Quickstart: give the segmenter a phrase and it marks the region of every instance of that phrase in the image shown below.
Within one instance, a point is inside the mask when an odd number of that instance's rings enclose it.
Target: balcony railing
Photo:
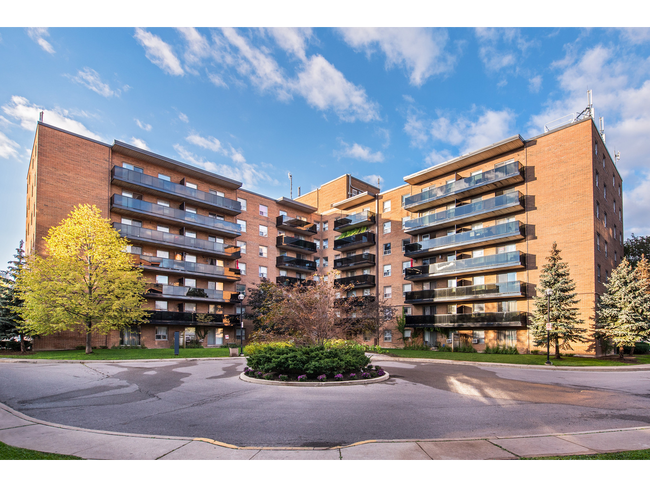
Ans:
[[[150,256],[138,255],[137,263],[141,268],[153,270],[159,269],[170,272],[204,275],[219,279],[226,279],[235,280],[239,279],[238,270],[229,269],[219,266],[156,257]]]
[[[299,233],[308,235],[317,233],[316,225],[307,221],[297,218],[293,218],[286,215],[281,215],[276,218],[276,227],[282,229],[290,231],[294,233]]]
[[[313,261],[298,258],[294,257],[284,256],[278,256],[276,259],[276,267],[281,268],[286,268],[304,270],[312,272],[316,272],[316,263]]]
[[[112,179],[115,184],[120,185],[142,187],[153,193],[160,194],[183,201],[191,201],[195,203],[199,206],[217,209],[224,213],[235,215],[241,213],[241,205],[239,201],[234,200],[188,187],[181,184],[174,183],[155,177],[117,166],[114,166],[112,170]]]
[[[277,276],[276,279],[276,284],[284,286],[290,286],[297,285],[306,286],[313,285],[315,281],[304,279],[296,278],[285,276]]]
[[[518,251],[490,255],[481,257],[441,262],[434,264],[404,268],[405,280],[423,280],[447,276],[476,273],[517,268],[525,266],[525,255]]]
[[[296,252],[305,253],[313,253],[317,251],[316,244],[296,237],[290,237],[283,235],[279,235],[276,240],[276,247],[283,249],[292,250]]]
[[[229,302],[224,295],[224,291],[219,290],[190,287],[159,284],[147,284],[148,288],[146,293],[147,297],[178,299],[189,300],[210,301]]]
[[[201,313],[183,312],[157,311],[150,311],[148,319],[151,324],[161,324],[194,326],[239,326],[239,316],[230,314]]]
[[[197,250],[202,253],[216,255],[228,259],[237,259],[241,256],[239,247],[175,234],[114,222],[113,227],[120,232],[121,236],[135,242],[145,242],[163,246],[193,250]]]
[[[362,226],[366,226],[374,224],[376,220],[376,216],[374,212],[368,210],[345,216],[334,221],[334,231],[342,232]]]
[[[365,232],[358,234],[349,236],[335,239],[334,242],[334,250],[351,250],[364,247],[375,245],[375,234],[371,232]]]
[[[357,268],[371,266],[375,265],[375,254],[364,253],[362,254],[344,258],[334,259],[334,269]]]
[[[417,258],[432,255],[441,251],[446,251],[458,248],[465,249],[482,246],[486,243],[495,244],[524,238],[524,226],[518,221],[514,221],[498,225],[454,234],[405,245],[405,256]]]
[[[512,282],[495,283],[467,286],[405,292],[405,303],[415,304],[420,303],[449,302],[453,302],[467,300],[475,300],[496,299],[516,297],[524,297],[526,290],[526,283],[519,281],[510,281]]]
[[[120,195],[114,194],[111,200],[111,209],[121,213],[139,216],[148,216],[185,226],[207,230],[213,233],[231,237],[241,235],[241,230],[239,225],[234,223],[202,215],[152,203]]]
[[[352,285],[354,289],[358,288],[371,287],[375,287],[375,275],[364,274],[362,275],[354,276],[335,279],[335,285],[342,286],[348,286]]]
[[[516,191],[492,198],[427,215],[423,217],[406,221],[404,224],[404,229],[405,233],[413,234],[424,233],[433,229],[446,226],[457,225],[485,219],[491,216],[499,215],[524,209],[524,200],[523,196],[520,192]]]
[[[368,295],[364,296],[357,296],[341,298],[334,299],[334,307],[340,308],[341,307],[348,307],[353,308],[366,306],[371,303],[375,302],[376,297],[372,295]]]
[[[404,208],[409,211],[420,211],[426,208],[443,204],[461,197],[466,197],[522,181],[524,180],[524,169],[521,163],[514,161],[503,166],[486,171],[480,174],[461,179],[436,188],[431,189],[411,196],[405,199]]]
[[[504,313],[488,313],[454,314],[420,315],[414,315],[406,316],[406,326],[413,327],[437,327],[460,328],[502,328],[525,327],[527,314],[524,312],[508,312]]]

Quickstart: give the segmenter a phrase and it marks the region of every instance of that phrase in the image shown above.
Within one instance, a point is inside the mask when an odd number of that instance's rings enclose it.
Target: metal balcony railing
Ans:
[[[146,294],[149,297],[160,297],[184,299],[206,300],[226,302],[224,291],[219,290],[191,287],[159,284],[147,284],[148,288]]]
[[[334,239],[334,250],[348,250],[375,245],[375,234],[371,232],[366,232],[350,236]]]
[[[364,296],[357,296],[341,298],[334,299],[334,307],[351,307],[349,308],[363,307],[371,303],[375,302],[376,297],[372,295],[368,295]]]
[[[364,274],[362,275],[354,276],[335,279],[335,284],[341,286],[351,286],[352,284],[353,288],[374,287],[375,285],[375,275]]]
[[[316,244],[296,237],[290,237],[283,235],[279,235],[276,240],[276,246],[280,248],[285,248],[297,251],[298,252],[313,253],[317,251]]]
[[[345,216],[334,221],[334,230],[341,232],[361,226],[365,226],[374,224],[376,220],[376,214],[371,211],[367,210],[361,212]]]
[[[341,258],[334,260],[334,269],[352,268],[368,266],[375,265],[375,254],[363,253],[362,254],[349,257]]]
[[[483,284],[477,285],[415,291],[406,292],[404,297],[405,303],[412,303],[410,304],[433,302],[450,302],[467,300],[507,298],[514,297],[521,297],[525,296],[526,288],[526,283],[519,281],[511,281],[510,282]]]
[[[414,315],[406,316],[406,325],[410,327],[433,327],[466,328],[490,328],[521,327],[526,326],[526,320],[527,314],[524,312],[507,312],[503,313],[483,313],[461,314]]]
[[[286,215],[281,215],[276,218],[276,227],[282,229],[291,231],[295,233],[312,234],[316,234],[317,232],[316,225],[304,220],[297,218],[293,218]]]
[[[179,260],[169,259],[150,256],[138,255],[137,263],[141,268],[154,270],[158,269],[184,273],[205,275],[219,279],[239,279],[238,274],[239,270],[227,269],[220,266],[190,262]]]
[[[303,279],[285,276],[277,276],[276,279],[276,284],[286,286],[300,285],[302,286],[313,285],[315,281],[311,280]]]
[[[190,326],[239,326],[239,316],[230,314],[201,313],[185,312],[155,311],[149,311],[148,321],[152,324],[168,324],[172,325],[176,324]]]
[[[316,263],[313,261],[298,258],[294,257],[284,256],[278,256],[276,259],[276,267],[284,267],[294,269],[304,270],[312,272],[316,272]]]
[[[466,259],[447,261],[434,264],[404,268],[405,280],[422,280],[444,276],[474,273],[486,271],[504,269],[521,267],[525,267],[525,255],[519,251],[513,251],[504,253]]]

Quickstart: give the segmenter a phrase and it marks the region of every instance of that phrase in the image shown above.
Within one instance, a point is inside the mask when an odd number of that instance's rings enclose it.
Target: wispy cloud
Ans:
[[[185,123],[189,123],[189,119],[187,115],[181,112],[179,112],[178,116],[180,120],[184,122]]]
[[[476,28],[475,35],[479,44],[479,56],[486,70],[491,73],[495,73],[504,69],[512,67],[516,69],[518,59],[526,55],[529,49],[537,45],[537,41],[530,41],[521,33],[520,29],[508,28]]]
[[[20,147],[20,145],[14,141],[10,139],[2,132],[0,132],[0,158],[8,159],[13,158],[18,159],[18,150]]]
[[[374,186],[383,186],[384,182],[384,178],[379,175],[373,174],[374,175],[370,175],[360,178],[369,184],[370,184]]]
[[[51,54],[56,53],[52,46],[44,37],[49,37],[49,33],[47,28],[27,28],[27,32],[29,37],[39,45],[42,49]]]
[[[183,35],[186,43],[186,49],[184,55],[187,71],[193,71],[193,75],[198,73],[193,70],[193,66],[200,64],[204,58],[210,57],[211,53],[209,42],[194,28],[180,28],[176,29]]]
[[[345,28],[339,29],[345,41],[355,49],[362,50],[370,57],[377,47],[386,55],[386,69],[396,66],[401,67],[409,72],[410,85],[419,86],[423,85],[429,77],[449,72],[453,69],[455,57],[444,49],[449,38],[446,29],[416,28],[371,28]]]
[[[225,148],[219,140],[211,136],[203,137],[196,134],[192,134],[185,139],[192,144],[212,151],[227,157],[231,158],[234,162],[241,163],[246,161],[241,151],[235,149],[229,144],[229,148]]]
[[[159,37],[141,28],[136,28],[134,38],[144,47],[146,56],[151,62],[158,66],[164,71],[169,74],[177,76],[184,76],[184,71],[182,68],[179,60],[174,53],[170,45],[166,43]]]
[[[529,91],[533,93],[537,93],[540,91],[542,83],[542,77],[541,75],[537,75],[532,78],[529,79]]]
[[[130,141],[131,145],[132,145],[141,149],[146,150],[150,150],[146,143],[141,139],[134,137],[132,137]]]
[[[340,139],[340,142],[342,149],[338,151],[334,151],[334,155],[338,157],[350,158],[373,163],[384,161],[384,156],[380,151],[374,152],[368,147],[355,143],[350,145]]]
[[[287,52],[292,54],[302,61],[306,61],[306,48],[309,41],[313,36],[312,28],[268,28],[267,30],[274,39],[278,46],[279,46]]]
[[[70,74],[64,75],[73,81],[80,84],[97,93],[107,98],[116,95],[116,92],[111,89],[110,86],[102,81],[100,75],[95,70],[88,67],[86,67],[81,70],[79,70],[76,76],[68,75]]]
[[[138,118],[134,119],[138,127],[148,132],[152,130],[152,126],[149,124],[142,122],[138,119],[136,119]]]

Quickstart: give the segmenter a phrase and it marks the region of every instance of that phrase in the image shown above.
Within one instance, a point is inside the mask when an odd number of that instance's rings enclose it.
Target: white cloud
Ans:
[[[404,130],[410,138],[410,146],[423,148],[429,138],[428,131],[425,127],[425,121],[419,117],[420,113],[413,108],[409,108],[407,115],[407,121],[404,127]]]
[[[18,150],[20,147],[20,145],[14,141],[8,138],[4,133],[0,132],[0,158],[8,159],[11,157],[18,159]]]
[[[505,68],[517,65],[518,59],[525,55],[529,48],[537,44],[537,41],[529,41],[524,37],[519,29],[507,28],[476,28],[475,35],[479,44],[479,57],[488,72],[497,72]]]
[[[377,127],[376,130],[377,135],[378,135],[385,140],[382,144],[382,148],[386,149],[390,146],[391,136],[390,130],[389,129]]]
[[[333,110],[341,120],[350,122],[360,120],[366,122],[379,119],[378,108],[377,104],[368,100],[365,90],[348,81],[341,72],[320,55],[313,55],[307,62],[294,83],[294,89],[305,98],[310,105],[322,111]]]
[[[230,164],[218,164],[204,159],[187,150],[179,144],[175,144],[174,148],[181,158],[190,163],[204,169],[235,180],[242,182],[247,189],[260,189],[268,184],[277,185],[280,183],[257,165],[248,163],[243,161],[236,165]]]
[[[230,158],[237,163],[242,163],[246,161],[241,151],[234,149],[229,143],[229,147],[227,150],[219,140],[211,136],[205,138],[196,134],[192,134],[185,139],[194,145],[207,149]]]
[[[140,128],[148,132],[152,130],[152,126],[149,124],[141,122],[138,118],[134,119],[139,128]]]
[[[191,66],[201,63],[201,61],[211,55],[210,47],[208,41],[194,28],[178,28],[177,30],[182,34],[185,39],[186,45],[186,49],[184,54],[184,58],[186,63],[186,67],[188,70],[192,69]],[[197,74],[195,70],[193,74]]]
[[[633,189],[624,191],[624,216],[626,224],[626,237],[633,233],[636,235],[650,235],[650,222],[647,217],[650,206],[650,172],[647,172],[639,178],[640,182]]]
[[[134,37],[145,49],[146,57],[152,62],[169,74],[179,76],[185,75],[178,58],[175,55],[170,45],[166,43],[159,37],[141,28],[136,28]]]
[[[271,35],[279,46],[286,51],[294,55],[303,61],[306,61],[306,47],[307,43],[313,35],[311,28],[268,28],[267,30]]]
[[[189,123],[189,119],[185,113],[179,112],[179,116],[178,114],[179,119],[185,123]]]
[[[621,37],[629,42],[633,44],[640,44],[647,43],[650,39],[650,28],[626,28],[621,30]]]
[[[537,93],[540,91],[542,83],[542,76],[540,75],[533,76],[535,77],[529,79],[529,91],[533,93]]]
[[[26,130],[35,131],[40,112],[44,110],[44,122],[68,131],[94,139],[102,141],[105,140],[100,136],[92,132],[81,123],[68,117],[71,111],[57,107],[51,110],[47,110],[43,107],[32,104],[26,98],[18,96],[12,96],[10,103],[2,106],[4,113],[20,122],[20,126]]]
[[[356,49],[363,49],[368,56],[372,55],[375,46],[382,50],[386,57],[386,69],[395,66],[401,67],[409,72],[410,84],[417,86],[424,84],[429,77],[450,72],[456,59],[444,50],[448,37],[446,30],[442,29],[408,28],[344,28],[340,29],[344,39],[349,45]]]
[[[351,158],[367,162],[375,163],[384,161],[384,155],[379,151],[373,153],[369,147],[363,146],[357,143],[350,145],[341,140],[340,142],[342,147],[341,151],[335,151],[334,155],[340,158],[340,157]]]
[[[375,174],[371,175],[370,175],[362,177],[361,179],[371,185],[380,187],[383,186],[384,182],[384,178],[379,175],[373,175]]]
[[[37,42],[40,47],[47,52],[51,54],[55,54],[55,51],[49,42],[44,39],[44,37],[49,37],[49,33],[47,28],[28,28],[27,32],[29,36],[33,41]]]
[[[67,75],[65,76],[75,82],[81,84],[91,90],[107,98],[115,95],[116,93],[111,89],[109,85],[101,81],[100,75],[94,70],[88,67],[86,67],[81,70],[79,70],[76,76]]]
[[[141,139],[133,137],[132,137],[130,141],[131,145],[132,145],[141,149],[146,150],[150,150],[146,143]]]
[[[429,166],[434,166],[440,164],[449,160],[453,158],[453,155],[447,150],[438,151],[434,150],[426,156],[425,161]]]
[[[209,79],[211,83],[218,87],[228,88],[228,86],[223,80],[220,76],[214,73],[208,73],[208,79]]]

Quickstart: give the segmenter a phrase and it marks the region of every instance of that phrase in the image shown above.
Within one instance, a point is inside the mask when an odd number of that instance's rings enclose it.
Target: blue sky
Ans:
[[[515,134],[526,137],[542,133],[544,124],[587,107],[587,90],[592,88],[596,117],[604,116],[609,152],[620,151],[619,169],[624,177],[625,234],[650,235],[647,211],[650,206],[650,164],[646,155],[650,121],[650,29],[581,28],[286,28],[183,28],[0,28],[0,201],[5,209],[0,244],[0,269],[24,236],[26,174],[38,112],[45,110],[44,122],[110,143],[115,138],[244,182],[245,188],[274,197],[289,196],[289,170],[293,175],[295,197],[299,185],[304,193],[346,172],[375,184],[380,175],[382,190],[401,185],[405,175]]]

